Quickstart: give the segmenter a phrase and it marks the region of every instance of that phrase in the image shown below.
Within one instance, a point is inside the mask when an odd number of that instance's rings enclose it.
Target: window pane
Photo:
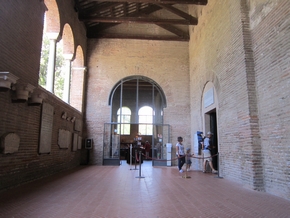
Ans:
[[[117,115],[117,122],[122,124],[118,124],[117,127],[117,134],[128,135],[130,135],[130,124],[123,124],[124,123],[130,123],[131,121],[131,110],[127,107],[123,107],[119,109],[118,108]]]
[[[153,122],[153,110],[152,108],[148,106],[143,106],[145,107],[140,108],[139,113],[139,124],[140,122],[139,128],[139,132],[141,132],[143,136],[144,135],[152,135],[153,133],[153,129],[152,125],[145,125],[148,124],[152,124]]]

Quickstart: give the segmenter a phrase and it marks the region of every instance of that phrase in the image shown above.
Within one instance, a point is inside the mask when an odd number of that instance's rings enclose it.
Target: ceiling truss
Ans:
[[[140,39],[180,41],[189,41],[188,25],[198,25],[198,19],[185,12],[184,10],[180,10],[176,5],[206,5],[208,0],[125,0],[112,0],[108,1],[100,0],[75,0],[75,10],[78,12],[79,20],[85,24],[87,31],[87,38],[109,38],[132,39]],[[145,24],[149,25],[153,25],[162,29],[169,34],[147,34],[129,33],[125,28],[123,32],[121,27],[116,31],[109,31],[113,28],[121,24],[134,24],[141,25]],[[162,10],[170,13],[174,16],[166,17],[158,16],[158,12]],[[181,28],[185,26],[188,28]]]

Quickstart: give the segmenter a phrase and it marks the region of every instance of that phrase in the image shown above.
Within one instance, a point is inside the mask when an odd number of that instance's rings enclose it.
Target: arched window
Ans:
[[[130,130],[131,114],[131,110],[127,107],[123,107],[119,109],[118,108],[117,115],[117,122],[121,124],[118,124],[117,126],[117,134],[126,135],[130,135]]]
[[[153,133],[153,115],[153,109],[151,107],[147,106],[142,106],[144,107],[140,108],[138,113],[139,119],[139,132],[143,135],[152,135]]]

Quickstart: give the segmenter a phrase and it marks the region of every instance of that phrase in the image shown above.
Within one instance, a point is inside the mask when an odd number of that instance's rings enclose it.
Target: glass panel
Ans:
[[[144,106],[139,109],[139,124],[140,122],[139,128],[139,132],[143,135],[148,135],[152,136],[153,134],[153,125],[152,127],[153,121],[153,109],[151,107],[147,106]]]
[[[121,84],[115,91],[113,96],[111,106],[112,104],[112,115],[111,122],[118,122],[118,115],[117,113],[121,106],[120,102],[121,94]]]
[[[162,128],[162,142],[163,148],[162,155],[162,159],[167,159],[166,144],[169,143],[170,133],[169,129],[169,125],[163,125]]]
[[[115,124],[105,124],[104,127],[104,136],[103,151],[103,155],[104,159],[111,159],[109,158],[119,159],[120,155],[120,135],[116,134],[115,128]]]
[[[122,123],[117,125],[117,134],[126,135],[130,135],[130,128],[131,114],[131,110],[127,107],[123,107],[119,109],[117,113],[118,119],[117,118],[118,123]]]
[[[154,109],[155,113],[154,120],[155,118],[154,123],[158,124],[162,124],[163,122],[163,102],[162,97],[159,91],[155,86],[154,88],[154,106],[155,108]]]
[[[130,123],[136,123],[136,99],[137,85],[137,81],[135,78],[134,80],[126,81],[123,84],[123,89],[122,102],[122,106],[124,107],[128,107],[131,111]]]
[[[169,125],[154,125],[154,148],[152,152],[153,159],[153,163],[151,163],[155,166],[166,166],[167,162],[165,161],[168,159],[172,159],[167,157],[167,149],[166,144],[169,143],[170,134],[169,130]]]
[[[139,83],[139,89],[138,87],[139,92],[138,109],[139,107],[138,114],[139,130],[139,132],[143,135],[152,136],[153,134],[153,128],[151,124],[154,122],[153,115],[154,117],[154,112],[153,91],[153,86],[152,84],[148,82],[143,80],[139,80],[138,85]]]

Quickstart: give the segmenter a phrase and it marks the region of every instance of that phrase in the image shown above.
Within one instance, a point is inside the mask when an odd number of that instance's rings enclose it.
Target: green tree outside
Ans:
[[[61,46],[57,46],[56,56],[55,73],[54,89],[54,93],[57,97],[61,98],[63,97],[64,81],[64,70],[61,69],[63,69],[64,63],[63,51]],[[48,62],[49,54],[49,48],[50,44],[49,39],[45,33],[43,36],[42,48],[41,55],[40,68],[39,79],[39,83],[42,87],[46,88],[46,79]],[[61,43],[60,42],[56,45],[60,45]]]

